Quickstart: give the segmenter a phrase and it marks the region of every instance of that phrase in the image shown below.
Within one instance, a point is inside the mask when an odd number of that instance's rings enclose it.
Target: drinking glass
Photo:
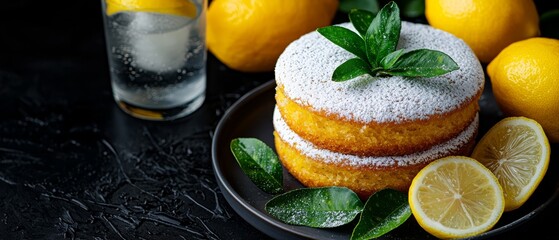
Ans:
[[[198,109],[204,103],[206,87],[206,51],[205,36],[207,0],[101,0],[106,44],[113,96],[116,102],[121,109],[133,116],[144,119],[155,120],[172,120],[188,115]]]

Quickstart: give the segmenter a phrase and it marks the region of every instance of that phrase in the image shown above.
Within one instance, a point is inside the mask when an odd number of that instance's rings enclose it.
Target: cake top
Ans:
[[[424,24],[417,24],[403,21],[397,49],[404,48],[408,51],[422,48],[441,51],[449,55],[458,65],[460,69],[441,76],[429,78],[410,78],[394,76],[386,77],[372,77],[368,75],[364,75],[352,80],[344,82],[335,82],[330,79],[336,67],[355,56],[331,42],[315,31],[307,34],[290,44],[278,59],[275,71],[276,83],[283,88],[285,95],[297,103],[316,111],[334,115],[349,120],[366,123],[375,122],[380,123],[410,121],[421,119],[426,119],[433,115],[448,113],[470,102],[482,91],[484,83],[484,72],[478,60],[467,44],[449,33],[436,29]],[[349,22],[338,25],[356,31]]]
[[[301,153],[311,158],[325,162],[357,167],[361,166],[374,167],[389,167],[414,165],[424,163],[446,156],[451,152],[455,152],[464,147],[469,141],[475,137],[476,132],[479,122],[479,116],[477,115],[469,126],[457,136],[446,142],[441,143],[421,152],[417,152],[412,154],[399,156],[359,156],[339,153],[324,149],[320,149],[310,142],[302,138],[290,129],[281,116],[276,106],[274,111],[273,120],[274,128],[282,140],[294,147]]]

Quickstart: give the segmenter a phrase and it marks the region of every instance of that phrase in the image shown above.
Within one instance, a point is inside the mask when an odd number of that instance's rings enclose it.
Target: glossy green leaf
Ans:
[[[341,187],[326,187],[322,188],[303,188],[294,190],[277,196],[268,201],[265,207],[266,211],[271,215],[281,221],[288,224],[322,228],[330,228],[344,225],[352,221],[362,210],[363,204],[359,198],[354,192],[347,188]]]
[[[337,82],[346,81],[365,74],[373,74],[369,71],[370,67],[367,62],[359,58],[350,59],[343,63],[335,69],[332,76],[332,80]]]
[[[339,3],[339,7],[340,11],[348,13],[349,12],[354,9],[359,9],[366,10],[371,12],[376,13],[379,11],[379,7],[378,0],[340,0]]]
[[[364,37],[365,36],[370,25],[375,16],[376,15],[372,12],[360,9],[352,9],[349,14],[349,18],[352,24],[362,37]]]
[[[332,80],[338,82],[346,81],[365,74],[373,76],[384,76],[389,75],[411,77],[432,77],[444,74],[459,69],[458,65],[447,55],[441,52],[425,49],[416,50],[405,53],[405,49],[396,50],[400,35],[401,27],[400,10],[395,1],[391,1],[376,14],[362,9],[353,8],[349,14],[350,21],[358,33],[352,31],[339,26],[332,26],[318,29],[317,31],[333,43],[352,53],[358,57],[346,61],[336,68],[332,75]],[[423,11],[424,3],[420,0],[402,0],[407,9],[414,9],[413,11]],[[419,13],[408,13],[413,15]]]
[[[390,53],[381,60],[381,64],[380,64],[384,69],[388,69],[391,68],[402,55],[404,53],[404,49],[400,49]]]
[[[401,24],[399,8],[395,2],[392,1],[382,8],[372,21],[365,36],[366,51],[369,61],[372,66],[379,66],[381,59],[390,53],[396,50],[399,39],[401,28]]]
[[[364,42],[362,38],[356,33],[346,28],[338,26],[329,26],[327,27],[320,28],[316,30],[326,38],[335,44],[339,46],[360,58],[366,59],[366,56],[364,46]]]
[[[459,69],[459,67],[455,61],[451,57],[444,53],[439,51],[424,49],[417,49],[403,54],[391,68],[383,71],[383,73],[397,76],[416,77],[432,77],[441,75]]]
[[[406,221],[412,214],[408,203],[407,194],[391,189],[385,189],[371,195],[365,204],[358,223],[354,229],[351,238],[353,240],[357,240],[377,238],[387,233],[396,228]]]
[[[283,171],[281,163],[273,150],[263,142],[254,138],[236,138],[231,141],[230,148],[234,156],[242,170],[257,187],[266,192],[272,194],[283,192]]]

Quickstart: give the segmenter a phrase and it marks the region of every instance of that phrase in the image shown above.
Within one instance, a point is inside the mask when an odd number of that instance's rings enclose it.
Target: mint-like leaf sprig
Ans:
[[[451,57],[444,53],[436,50],[422,49],[407,51],[403,49],[396,49],[399,41],[401,26],[400,12],[396,3],[392,1],[382,8],[376,16],[371,12],[364,10],[354,9],[350,11],[349,18],[357,33],[346,28],[338,26],[330,26],[317,29],[320,34],[335,44],[355,55],[357,57],[347,60],[335,69],[332,76],[332,80],[338,82],[346,81],[365,74],[375,77],[380,76],[429,77],[439,76],[458,69],[458,65]]]

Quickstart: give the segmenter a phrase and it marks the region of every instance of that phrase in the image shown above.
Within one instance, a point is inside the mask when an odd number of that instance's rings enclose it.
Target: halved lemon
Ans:
[[[106,0],[107,9],[106,10],[107,15],[111,15],[120,12],[124,11],[145,12],[151,12],[155,13],[176,15],[189,18],[195,18],[197,15],[197,6],[192,1],[188,0]]]
[[[420,171],[413,180],[409,190],[409,202],[412,213],[421,227],[431,234],[439,238],[460,238],[472,236],[482,233],[492,228],[500,218],[504,210],[504,198],[502,189],[493,173],[475,159],[461,156],[451,156],[436,160],[429,164]]]
[[[540,124],[534,120],[523,117],[510,117],[502,120],[493,126],[482,138],[473,150],[472,157],[480,162],[494,173],[503,189],[505,198],[505,212],[516,209],[524,204],[532,194],[543,178],[547,170],[550,156],[550,148],[548,140]]]

